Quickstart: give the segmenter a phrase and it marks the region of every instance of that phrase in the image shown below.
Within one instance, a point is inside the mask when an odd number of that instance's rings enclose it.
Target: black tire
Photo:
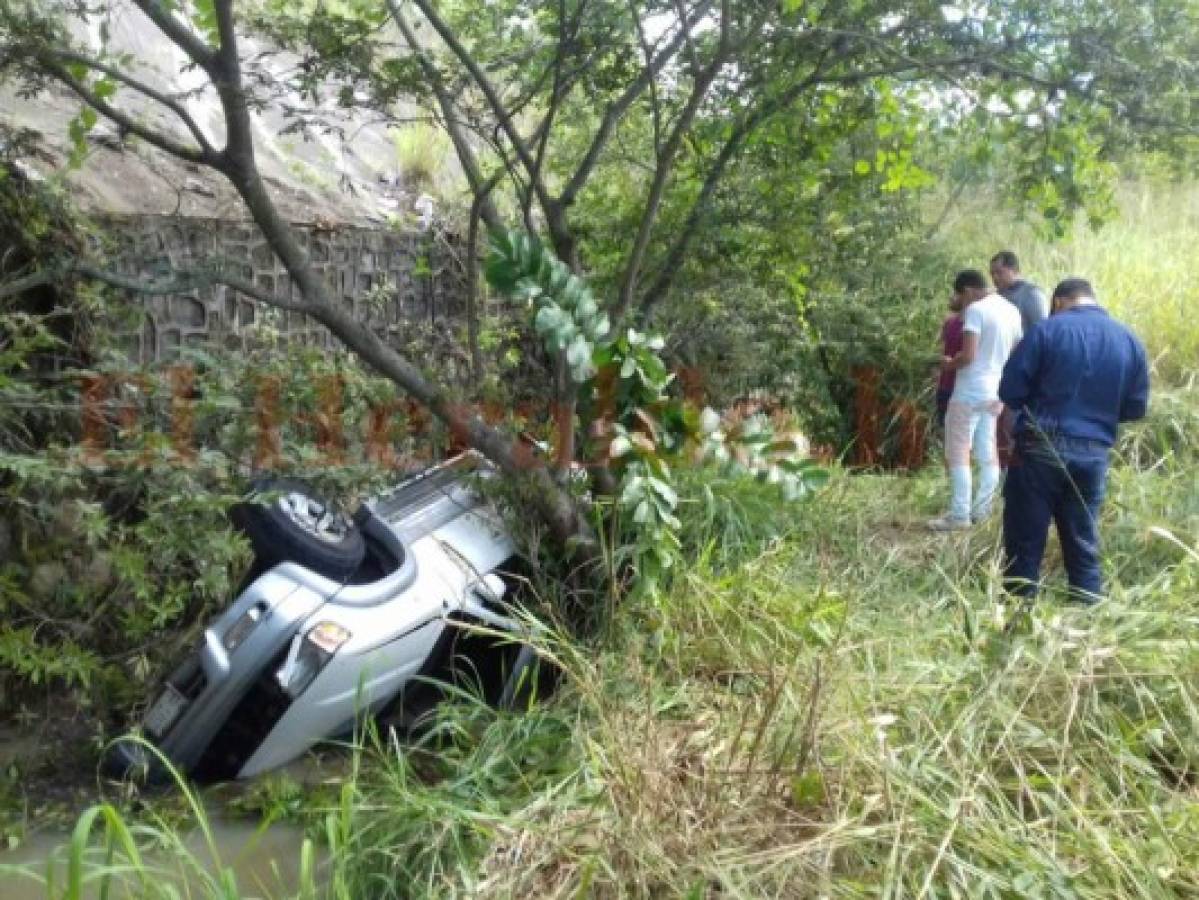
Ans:
[[[331,531],[316,532],[305,527],[286,509],[301,499],[311,505],[310,509],[327,511],[330,505],[317,496],[304,483],[288,479],[271,479],[255,482],[255,492],[273,494],[266,502],[245,502],[234,505],[229,512],[231,521],[249,540],[255,552],[256,561],[255,568],[265,569],[282,562],[295,562],[319,574],[339,581],[348,579],[362,563],[366,549],[361,531],[345,516],[343,525]]]

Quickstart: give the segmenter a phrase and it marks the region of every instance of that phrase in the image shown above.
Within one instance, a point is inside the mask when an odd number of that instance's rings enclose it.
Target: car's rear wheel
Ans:
[[[264,568],[283,562],[295,562],[324,576],[339,580],[348,579],[362,562],[365,552],[365,543],[361,532],[349,517],[318,496],[302,483],[291,479],[270,479],[255,483],[255,493],[268,495],[267,502],[242,502],[231,508],[230,517],[236,527],[248,537],[255,552],[257,564]]]

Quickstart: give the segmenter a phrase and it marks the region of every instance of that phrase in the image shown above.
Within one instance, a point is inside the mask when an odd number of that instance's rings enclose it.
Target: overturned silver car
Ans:
[[[254,564],[232,604],[205,629],[200,646],[168,677],[143,717],[143,735],[179,770],[206,781],[250,777],[292,761],[319,741],[351,733],[365,715],[384,713],[388,723],[407,729],[430,712],[450,685],[473,685],[488,703],[507,706],[536,688],[538,658],[526,641],[527,626],[512,605],[525,584],[515,546],[493,510],[472,489],[472,478],[482,472],[479,458],[471,454],[455,458],[408,479],[360,507],[352,517],[340,515],[301,483],[276,480],[260,486],[269,502],[240,504],[230,512],[236,526],[248,536],[255,553]],[[161,777],[165,768],[144,743],[124,739],[114,745],[107,761],[110,772]]]

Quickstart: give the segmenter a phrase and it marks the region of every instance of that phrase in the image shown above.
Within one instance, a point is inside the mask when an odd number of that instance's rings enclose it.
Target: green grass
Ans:
[[[1199,485],[1179,473],[1118,472],[1108,522],[1113,598],[1095,612],[1046,603],[1019,617],[996,588],[996,528],[949,539],[927,536],[919,522],[938,507],[938,478],[843,477],[812,507],[789,537],[734,571],[693,568],[661,607],[627,611],[623,640],[580,675],[581,732],[572,741],[580,769],[554,786],[552,803],[536,797],[504,823],[482,875],[496,896],[1177,896],[1199,890],[1199,822],[1194,785],[1199,704],[1198,609]],[[1149,529],[1173,523],[1177,543]]]
[[[167,763],[177,792],[174,803],[164,803],[160,808],[151,803],[138,814],[116,802],[98,802],[81,812],[66,844],[51,853],[39,865],[0,865],[0,883],[19,892],[18,897],[33,896],[28,885],[36,885],[44,897],[60,900],[135,898],[142,900],[181,900],[188,897],[227,900],[267,896],[290,896],[305,900],[318,897],[318,886],[328,875],[317,870],[318,853],[312,840],[299,837],[287,857],[292,863],[285,872],[271,859],[269,866],[257,864],[254,855],[263,852],[262,839],[273,822],[264,818],[256,829],[239,829],[239,843],[231,846],[230,835],[213,821],[201,794]],[[296,885],[296,890],[272,891],[271,885]],[[324,868],[337,872],[336,864]],[[25,888],[16,887],[24,879]]]
[[[1199,290],[1188,276],[1189,251],[1199,233],[1199,189],[1129,188],[1122,195],[1123,220],[1052,245],[1024,230],[998,236],[966,208],[950,223],[966,264],[981,265],[1001,243],[1020,252],[1028,275],[1048,286],[1069,273],[1091,277],[1108,306],[1137,329],[1153,354],[1159,385],[1148,421],[1127,432],[1118,449],[1103,525],[1111,599],[1093,611],[1060,605],[1051,594],[1030,610],[1016,610],[1000,590],[998,523],[961,535],[931,536],[921,526],[944,502],[945,485],[935,469],[913,477],[837,474],[828,488],[805,505],[782,506],[768,486],[682,483],[686,564],[666,597],[622,606],[604,643],[590,648],[549,636],[543,647],[567,670],[566,686],[552,702],[523,715],[494,713],[468,701],[448,708],[435,731],[417,748],[369,739],[337,790],[310,799],[298,814],[325,851],[321,867],[311,843],[297,848],[298,896],[346,899],[402,897],[1174,897],[1199,895],[1199,345],[1188,311],[1199,306]],[[136,822],[110,806],[86,811],[66,853],[68,882],[48,888],[48,896],[91,896],[107,877],[113,896],[262,897],[239,883],[215,850],[196,852],[169,821]],[[187,795],[202,835],[209,835],[202,805]],[[1059,554],[1051,547],[1047,571],[1060,583]]]
[[[1112,600],[1092,612],[1047,600],[1023,614],[998,591],[998,525],[950,538],[926,534],[921,523],[942,504],[944,488],[936,472],[910,478],[840,474],[814,503],[785,509],[753,490],[734,499],[718,485],[711,498],[692,491],[685,531],[694,558],[667,598],[621,610],[615,635],[598,654],[559,644],[552,649],[569,671],[569,686],[556,701],[530,716],[493,716],[471,706],[446,714],[447,739],[425,754],[385,747],[371,753],[347,820],[349,856],[339,896],[656,897],[761,896],[1168,897],[1199,892],[1199,640],[1199,482],[1194,478],[1196,419],[1151,424],[1126,438],[1105,519]],[[1170,451],[1150,460],[1149,447]]]
[[[1199,893],[1199,484],[1194,475],[1199,426],[1194,390],[1175,394],[1122,443],[1104,521],[1112,599],[1091,612],[1046,599],[1027,613],[1014,609],[998,588],[998,523],[962,535],[932,536],[921,523],[942,505],[945,486],[935,470],[915,477],[837,474],[826,490],[805,505],[782,506],[760,491],[691,490],[683,513],[690,564],[664,599],[622,607],[609,639],[597,650],[548,637],[544,647],[568,672],[566,688],[529,714],[497,714],[468,702],[447,708],[436,730],[417,747],[369,740],[338,790],[308,804],[301,815],[325,849],[325,867],[305,848],[298,896],[349,898],[484,896],[505,897],[1176,897]],[[167,896],[183,875],[194,898],[262,896],[230,881],[229,869],[184,846],[171,828],[127,825],[116,810],[89,810],[68,852],[80,879],[119,873],[134,896]],[[137,877],[165,851],[174,879],[153,875],[139,894]],[[1061,580],[1055,552],[1048,571]]]
[[[1049,291],[1062,278],[1076,276],[1089,279],[1110,311],[1133,327],[1146,343],[1158,376],[1167,383],[1180,385],[1199,379],[1199,328],[1194,315],[1199,306],[1199,281],[1194,276],[1194,249],[1199,239],[1199,185],[1147,181],[1125,184],[1117,191],[1118,216],[1097,230],[1079,223],[1066,239],[1052,243],[1039,236],[1026,224],[996,229],[994,202],[963,203],[945,223],[943,238],[961,253],[961,265],[985,269],[990,256],[999,249],[1015,249],[1026,275]]]
[[[413,190],[437,193],[440,183],[444,178],[448,162],[454,153],[451,143],[445,132],[432,125],[421,123],[414,123],[391,130],[397,164],[404,180]]]

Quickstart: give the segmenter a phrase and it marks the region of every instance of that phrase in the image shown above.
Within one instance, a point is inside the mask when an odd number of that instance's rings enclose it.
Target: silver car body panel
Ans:
[[[198,658],[206,680],[203,691],[192,701],[166,734],[157,740],[159,749],[177,766],[187,770],[197,762],[214,734],[224,723],[245,692],[258,676],[264,663],[274,657],[327,598],[298,582],[293,571],[302,567],[286,564],[275,568],[256,579],[218,619],[205,630]],[[222,636],[241,616],[254,607],[265,608],[259,623],[232,655],[225,653]]]
[[[404,561],[396,571],[370,584],[342,584],[294,563],[279,564],[258,578],[207,628],[197,655],[207,683],[163,736],[154,736],[161,751],[183,770],[195,765],[249,688],[262,677],[275,677],[267,669],[293,641],[324,621],[337,624],[350,635],[273,726],[239,771],[238,777],[254,776],[294,759],[316,743],[341,733],[358,718],[384,706],[423,668],[453,613],[464,613],[492,628],[520,633],[522,625],[487,605],[493,594],[482,580],[515,553],[516,547],[496,516],[470,487],[467,476],[478,471],[476,457],[458,457],[405,482],[367,504],[388,525],[404,546]],[[225,636],[248,611],[257,609],[261,618],[232,652],[226,651]]]
[[[287,763],[319,741],[342,731],[356,719],[374,713],[393,698],[408,680],[420,672],[446,626],[448,615],[463,610],[495,627],[517,632],[518,622],[489,610],[474,597],[472,586],[516,552],[512,540],[497,528],[497,521],[477,507],[441,525],[436,531],[406,546],[407,560],[414,562],[415,578],[389,597],[365,602],[357,594],[346,604],[344,590],[332,594],[327,601],[312,613],[300,630],[304,632],[325,621],[339,625],[352,635],[290,707],[242,769],[238,777],[250,777]]]

